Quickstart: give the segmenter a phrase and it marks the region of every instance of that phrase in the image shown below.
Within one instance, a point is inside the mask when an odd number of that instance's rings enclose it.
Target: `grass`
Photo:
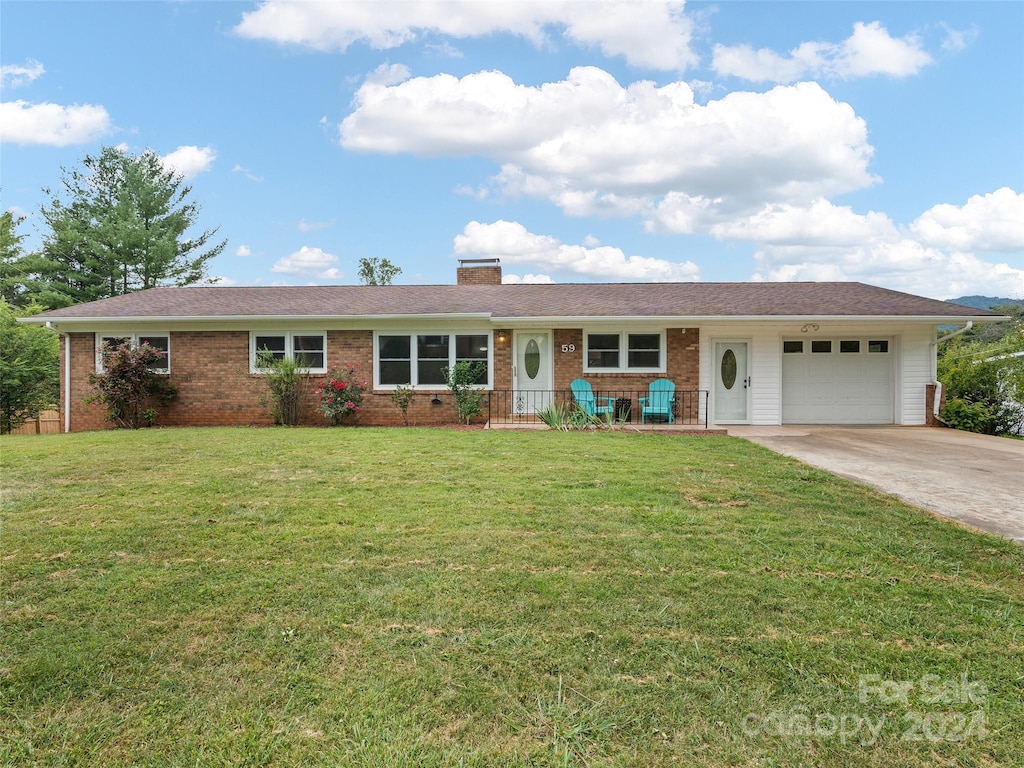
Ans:
[[[139,431],[11,438],[0,441],[3,501],[0,556],[0,764],[119,766],[619,766],[1020,765],[1024,754],[1024,551],[1013,543],[946,524],[893,499],[737,439],[648,434],[279,428]]]

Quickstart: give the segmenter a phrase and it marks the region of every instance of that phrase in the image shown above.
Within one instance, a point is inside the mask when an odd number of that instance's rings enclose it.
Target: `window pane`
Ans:
[[[141,347],[144,343],[156,350],[160,355],[160,360],[152,366],[152,370],[166,372],[169,368],[169,362],[168,358],[169,348],[169,336],[140,336],[138,342]]]
[[[411,383],[411,365],[409,361],[387,361],[381,360],[380,365],[379,377],[381,385],[407,385]]]
[[[660,348],[661,338],[660,334],[628,334],[627,338],[628,346],[628,367],[634,368],[641,367],[660,368]]]
[[[445,385],[445,378],[441,370],[449,366],[449,335],[418,335],[417,340],[417,354],[418,362],[417,367],[418,385]]]
[[[888,340],[868,340],[868,353],[888,353],[889,349],[889,344]]]
[[[860,340],[840,340],[840,353],[860,353]]]
[[[448,360],[426,359],[422,359],[418,361],[418,384],[423,385],[445,385],[446,381],[441,369],[448,367]]]
[[[487,360],[488,348],[489,341],[487,335],[456,335],[456,360],[480,359]]]
[[[803,341],[798,340],[796,341],[783,341],[783,352],[786,354],[799,353],[803,353]]]
[[[619,368],[619,345],[620,339],[619,334],[588,334],[587,363],[590,368]]]
[[[417,357],[420,359],[429,359],[431,358],[448,360],[449,354],[449,337],[446,335],[419,335],[417,338]]]
[[[655,368],[660,367],[660,355],[659,351],[640,351],[630,350],[628,354],[628,366],[631,368]]]
[[[293,352],[297,363],[303,367],[321,369],[325,367],[324,337],[320,335],[295,335],[293,339]]]
[[[478,371],[475,383],[486,385],[488,380],[488,355],[489,335],[456,335],[456,363],[463,361],[475,363]]]
[[[286,342],[286,336],[256,336],[255,339],[256,361],[255,360],[256,367],[265,367],[274,361],[281,360],[285,358]]]
[[[832,344],[831,340],[815,340],[811,342],[811,353],[831,353],[832,349]]]
[[[411,357],[410,352],[411,344],[409,335],[393,336],[386,336],[382,335],[378,337],[379,353],[380,359],[385,360],[393,359],[404,360],[409,360]]]

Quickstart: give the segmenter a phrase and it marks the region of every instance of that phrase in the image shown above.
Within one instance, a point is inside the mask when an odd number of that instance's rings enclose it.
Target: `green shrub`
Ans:
[[[343,419],[349,416],[358,414],[361,408],[364,392],[368,386],[368,382],[358,376],[358,365],[352,364],[346,364],[340,373],[333,370],[329,372],[328,377],[317,385],[317,392],[322,412],[336,425]]]
[[[404,426],[409,426],[408,417],[408,410],[415,396],[415,391],[409,386],[398,385],[391,396],[392,403],[398,407],[401,411]]]
[[[992,406],[978,402],[971,402],[961,398],[956,398],[947,402],[940,415],[947,425],[956,429],[985,434],[995,434],[997,425],[997,414]]]
[[[942,347],[938,363],[938,377],[946,389],[947,406],[941,416],[951,427],[990,434],[1020,434],[1024,428],[1024,357],[1013,356],[1024,347],[1024,334],[1019,330],[1008,334],[997,343],[984,343],[954,339]]]
[[[258,358],[260,367],[266,369],[265,379],[268,390],[269,406],[274,423],[287,426],[296,426],[299,422],[301,400],[304,388],[306,370],[296,361],[287,357],[275,360],[261,354]]]
[[[161,352],[147,344],[134,347],[126,343],[112,346],[105,342],[102,352],[104,371],[90,374],[89,380],[96,391],[85,402],[99,402],[107,408],[106,419],[123,428],[137,429],[145,425],[150,426],[155,423],[158,413],[154,406],[167,404],[176,397],[177,391],[166,375],[155,372],[152,368],[161,361]]]
[[[609,412],[602,415],[590,415],[576,404],[567,402],[563,403],[552,402],[548,407],[535,411],[536,416],[550,428],[563,431],[595,429],[612,429],[625,423],[624,415],[617,419],[613,413]]]
[[[445,377],[447,386],[452,392],[454,397],[458,420],[468,425],[472,418],[481,414],[484,391],[478,388],[486,372],[486,368],[482,362],[459,361],[454,366],[442,368],[442,372]]]
[[[0,298],[0,434],[7,434],[59,399],[59,341],[56,333],[44,327],[20,323],[7,303]]]

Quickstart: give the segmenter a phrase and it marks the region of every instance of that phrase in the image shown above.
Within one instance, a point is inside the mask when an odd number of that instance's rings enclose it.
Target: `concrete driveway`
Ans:
[[[980,435],[942,428],[896,427],[783,426],[777,427],[730,426],[728,432],[809,464],[866,484],[938,514],[1024,543],[1024,441]]]

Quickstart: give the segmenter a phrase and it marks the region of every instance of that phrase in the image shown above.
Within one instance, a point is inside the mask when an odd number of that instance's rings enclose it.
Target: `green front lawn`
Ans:
[[[303,766],[611,765],[768,766],[1011,765],[1024,756],[1024,549],[1004,540],[963,530],[892,499],[737,439],[653,434],[279,428],[168,430],[6,438],[0,442],[3,497],[0,544],[0,765]]]

